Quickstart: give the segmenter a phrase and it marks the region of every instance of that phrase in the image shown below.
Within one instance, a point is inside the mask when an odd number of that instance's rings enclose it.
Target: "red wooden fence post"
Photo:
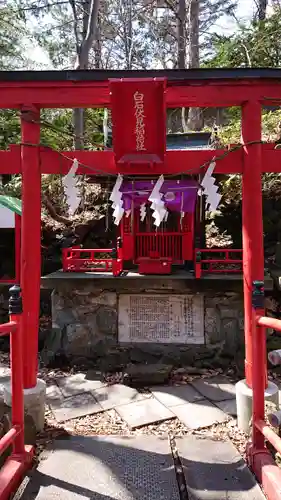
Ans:
[[[37,377],[38,339],[41,271],[41,176],[39,156],[40,130],[39,118],[40,114],[38,108],[30,108],[22,111],[21,119],[22,141],[21,157],[22,177],[22,219],[21,248],[21,282],[23,301],[23,358],[24,366],[23,370],[24,378],[24,388],[31,388],[36,385]]]
[[[14,285],[10,290],[9,310],[10,320],[16,322],[18,326],[16,332],[10,333],[10,350],[11,370],[12,402],[12,425],[21,430],[15,439],[14,444],[14,453],[17,455],[22,455],[25,453],[24,440],[24,403],[23,380],[23,354],[22,321],[22,307],[21,290],[18,285]]]
[[[16,213],[15,214],[15,281],[16,283],[20,283],[20,275],[21,247],[21,216]]]
[[[245,347],[246,351],[245,368],[247,385],[252,386],[252,338],[253,334],[252,321],[252,282],[255,280],[264,280],[264,261],[263,238],[262,201],[262,192],[261,175],[262,169],[261,148],[261,144],[248,144],[251,142],[261,141],[261,106],[259,102],[253,101],[247,101],[242,108],[242,137],[244,144],[243,172],[242,181],[242,226],[243,248],[244,303],[245,337]],[[259,341],[265,342],[265,337]]]

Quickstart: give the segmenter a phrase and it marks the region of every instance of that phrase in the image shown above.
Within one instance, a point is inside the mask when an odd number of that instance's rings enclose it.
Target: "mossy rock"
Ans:
[[[144,387],[152,385],[158,385],[167,383],[170,377],[173,366],[160,363],[153,364],[140,364],[134,365],[132,364],[127,367],[123,374],[123,379],[125,384],[135,387]]]

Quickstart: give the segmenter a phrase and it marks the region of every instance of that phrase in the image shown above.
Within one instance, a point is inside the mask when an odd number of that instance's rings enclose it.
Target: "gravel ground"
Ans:
[[[231,419],[227,422],[223,424],[219,424],[197,431],[191,431],[176,418],[156,424],[144,426],[131,431],[128,426],[119,416],[114,409],[109,411],[72,420],[62,424],[57,424],[53,418],[51,412],[46,414],[46,427],[39,437],[39,442],[43,439],[52,440],[52,433],[57,434],[82,435],[130,435],[151,434],[160,436],[168,433],[177,436],[183,436],[188,434],[199,435],[207,435],[222,440],[229,438],[231,439],[241,454],[244,455],[247,437],[243,432],[239,431],[236,425],[235,420]]]

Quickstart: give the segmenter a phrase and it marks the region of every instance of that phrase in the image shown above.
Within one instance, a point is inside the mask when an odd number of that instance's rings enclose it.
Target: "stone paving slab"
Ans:
[[[100,405],[95,399],[91,393],[84,393],[82,394],[78,394],[69,398],[57,399],[58,400],[53,399],[49,405],[54,416],[57,421],[61,422],[84,416],[97,413],[104,411],[103,410]]]
[[[189,435],[182,438],[177,438],[176,442],[179,455],[182,462],[188,489],[191,494],[192,499],[205,500],[266,500],[255,479],[249,470],[241,456],[230,441],[220,441],[214,440],[210,437],[205,438]]]
[[[208,399],[212,401],[220,401],[227,400],[235,398],[235,384],[230,383],[228,379],[222,376],[216,377],[211,377],[203,379],[197,379],[191,382],[192,386],[200,393]]]
[[[179,500],[178,488],[175,477],[174,466],[167,437],[163,439],[153,436],[101,437],[86,437],[78,436],[65,440],[59,440],[55,442],[46,457],[40,463],[37,470],[32,473],[30,481],[21,496],[21,500],[163,500]]]
[[[86,375],[82,373],[79,373],[74,375],[63,377],[56,378],[55,382],[59,387],[65,397],[68,397],[87,392],[104,387],[107,384],[98,377],[91,380],[86,378]]]
[[[155,398],[168,408],[171,408],[187,402],[191,403],[205,398],[197,391],[190,385],[186,384],[187,385],[175,386],[161,386],[151,387],[149,389]]]
[[[182,404],[178,406],[172,407],[171,410],[180,421],[190,429],[198,429],[211,426],[216,423],[220,423],[225,421],[229,419],[228,415],[209,401],[205,399],[206,400],[199,401],[192,403],[188,403]]]
[[[142,426],[151,424],[165,420],[175,418],[175,415],[167,408],[154,398],[148,398],[141,401],[136,402],[116,407],[115,409],[121,418],[133,429]]]
[[[230,416],[235,417],[237,416],[237,410],[236,403],[236,399],[231,399],[233,400],[227,400],[219,402],[215,402],[215,405],[219,408],[224,412]]]
[[[122,384],[115,384],[108,386],[92,391],[92,393],[95,398],[99,403],[104,410],[108,410],[114,408],[118,406],[135,402],[145,399],[147,396],[140,394],[137,390]]]
[[[51,385],[47,385],[46,390],[46,403],[50,405],[55,401],[55,402],[59,400],[61,400],[60,401],[64,399],[64,397],[61,391],[57,385],[55,384]]]

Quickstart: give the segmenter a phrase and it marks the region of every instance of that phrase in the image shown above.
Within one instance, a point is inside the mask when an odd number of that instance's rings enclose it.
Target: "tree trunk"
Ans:
[[[98,15],[100,0],[85,0],[83,3],[84,16],[83,14],[83,28],[82,43],[77,48],[77,59],[75,67],[76,70],[88,69],[89,63],[89,53],[94,41],[97,29]],[[83,149],[84,145],[84,109],[74,109],[73,115],[74,135],[75,133],[74,144],[75,149]]]
[[[258,3],[258,17],[259,21],[261,21],[265,20],[266,16],[266,12],[268,1],[269,0],[259,0]]]
[[[96,32],[96,38],[94,50],[95,52],[95,69],[99,69],[102,67],[101,60],[101,43],[100,34],[101,36],[100,29],[100,23],[98,19],[98,22]]]
[[[199,68],[200,63],[199,62],[199,0],[190,0],[189,15],[189,68]],[[200,108],[190,108],[189,113],[189,129],[196,131],[201,130],[203,126],[203,117]]]
[[[189,68],[199,68],[199,0],[190,0],[189,17]]]
[[[186,0],[178,0],[177,25],[177,67],[180,69],[184,69],[186,66],[186,33],[185,29],[186,23]],[[185,107],[181,109],[180,121],[181,127],[183,132],[187,132],[188,126],[187,128],[186,113]]]
[[[76,150],[80,150],[84,148],[84,109],[82,108],[75,108],[73,112],[73,116],[74,138],[74,149]]]
[[[126,69],[131,70],[132,68],[132,63],[133,59],[132,54],[133,45],[132,14],[132,10],[133,6],[132,4],[132,0],[122,0],[122,7],[121,15],[123,24],[124,38],[124,43],[126,63]]]
[[[106,108],[104,108],[103,122],[103,126],[104,142],[104,146],[105,148],[108,147],[108,131],[109,133],[108,126],[108,109]]]
[[[186,0],[179,0],[178,8],[177,21],[177,47],[178,51],[177,60],[177,65],[179,69],[185,69],[186,49],[185,24],[186,22]]]

